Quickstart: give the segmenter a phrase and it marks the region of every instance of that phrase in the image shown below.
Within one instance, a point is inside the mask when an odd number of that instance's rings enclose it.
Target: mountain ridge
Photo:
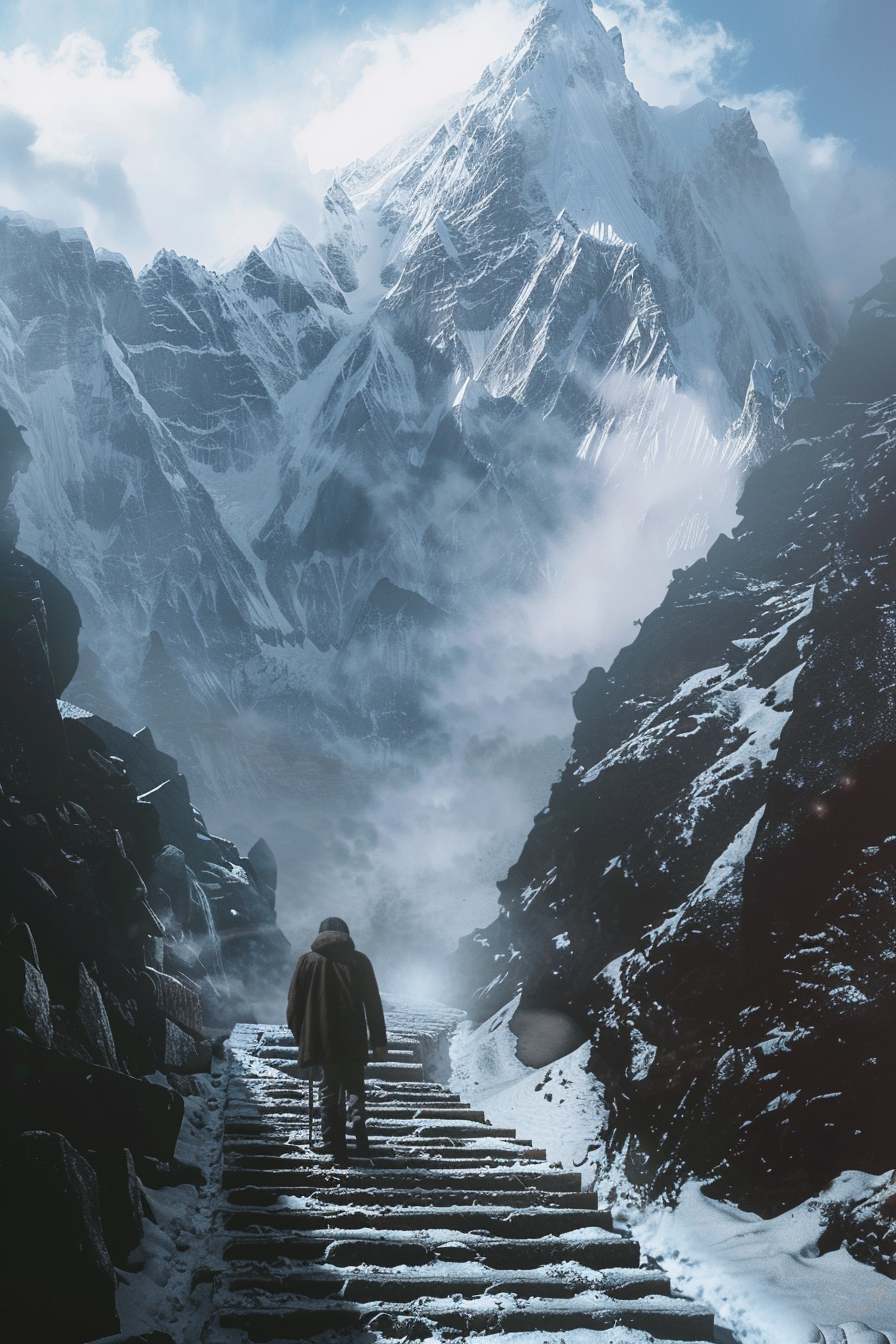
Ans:
[[[329,663],[346,651],[371,593],[383,579],[456,617],[539,581],[549,540],[568,523],[558,501],[564,492],[599,497],[617,444],[646,469],[682,451],[664,428],[689,388],[699,482],[670,504],[670,546],[697,546],[729,506],[729,476],[761,452],[792,390],[804,390],[834,334],[779,178],[747,115],[706,103],[681,114],[647,108],[626,78],[620,45],[583,2],[543,6],[514,52],[489,68],[456,114],[368,171],[353,166],[326,194],[324,237],[317,248],[289,225],[222,276],[164,249],[136,278],[120,256],[92,249],[83,231],[59,231],[6,212],[0,256],[7,352],[0,370],[0,393],[31,433],[36,463],[18,492],[25,544],[46,563],[58,563],[84,611],[87,645],[80,693],[103,709],[103,695],[138,704],[152,630],[187,681],[201,718],[298,697],[311,737],[333,739],[334,710],[342,731],[365,737],[373,724],[418,718],[420,662],[393,659],[388,642],[407,633],[380,627],[387,715],[344,682],[337,707]],[[720,442],[749,388],[754,402],[749,425]],[[775,405],[751,369],[778,361]],[[88,673],[98,658],[111,685]]]

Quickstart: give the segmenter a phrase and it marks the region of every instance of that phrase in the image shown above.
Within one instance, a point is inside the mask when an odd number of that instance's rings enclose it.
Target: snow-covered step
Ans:
[[[405,1119],[453,1119],[463,1116],[481,1123],[485,1121],[484,1112],[472,1110],[462,1102],[444,1102],[429,1098],[424,1098],[416,1102],[412,1100],[371,1100],[366,1108],[370,1117]],[[275,1103],[278,1110],[295,1110],[307,1116],[308,1104],[306,1099],[296,1099],[294,1088],[292,1092],[267,1090],[266,1097],[271,1103]],[[316,1099],[312,1110],[315,1117],[319,1117],[319,1107]]]
[[[228,1230],[239,1231],[258,1226],[287,1231],[366,1227],[415,1231],[434,1225],[447,1230],[481,1231],[514,1237],[539,1237],[587,1228],[611,1228],[612,1218],[606,1211],[547,1207],[521,1209],[507,1204],[452,1204],[420,1207],[396,1204],[388,1208],[365,1204],[350,1208],[333,1208],[322,1202],[302,1201],[302,1207],[264,1206],[224,1209],[221,1214],[222,1225]]]
[[[424,1078],[422,1041],[402,1040],[403,1058],[372,1067],[394,1072],[371,1083],[368,1095],[372,1158],[339,1165],[309,1148],[307,1084],[285,1082],[296,1056],[290,1042],[266,1029],[244,1034],[233,1061],[225,1115],[221,1183],[214,1234],[226,1267],[215,1276],[204,1344],[247,1344],[329,1336],[334,1341],[362,1333],[371,1343],[390,1338],[519,1340],[521,1344],[560,1344],[565,1332],[588,1330],[597,1344],[604,1330],[607,1344],[650,1344],[713,1339],[712,1317],[703,1307],[672,1295],[667,1276],[642,1260],[637,1242],[613,1230],[611,1216],[582,1185],[580,1173],[548,1165],[545,1153],[512,1129],[495,1126],[451,1091]],[[319,1135],[319,1106],[311,1106],[312,1133]],[[409,1067],[419,1077],[395,1077]]]
[[[431,1265],[437,1261],[447,1264],[474,1261],[496,1270],[538,1269],[548,1265],[580,1265],[595,1269],[640,1266],[641,1254],[637,1241],[612,1231],[592,1228],[584,1238],[573,1233],[557,1237],[515,1239],[487,1237],[473,1233],[451,1233],[447,1238],[444,1231],[434,1227],[417,1233],[376,1230],[328,1230],[326,1235],[271,1237],[262,1233],[232,1238],[225,1255],[228,1262],[320,1260],[343,1267],[373,1265],[390,1267]]]
[[[465,1338],[472,1330],[494,1334],[506,1331],[593,1330],[622,1326],[673,1341],[711,1341],[714,1337],[713,1317],[706,1310],[686,1300],[655,1296],[631,1301],[597,1293],[581,1295],[569,1302],[535,1298],[521,1302],[511,1295],[495,1295],[448,1303],[440,1299],[417,1300],[412,1312],[390,1303],[356,1305],[294,1297],[288,1307],[225,1308],[217,1317],[221,1328],[243,1330],[251,1341],[300,1340],[333,1331],[367,1330],[391,1336],[409,1337],[422,1321],[435,1330],[460,1331]]]
[[[546,1150],[529,1147],[530,1141],[519,1139],[497,1140],[492,1143],[483,1143],[468,1139],[459,1138],[443,1142],[438,1139],[421,1136],[399,1137],[392,1136],[382,1148],[390,1150],[395,1156],[405,1152],[409,1156],[423,1152],[458,1165],[468,1163],[472,1160],[517,1162],[529,1159],[538,1162],[546,1161]],[[376,1143],[372,1142],[371,1146],[375,1154],[378,1150]]]
[[[518,1170],[522,1172],[545,1166],[546,1157],[545,1150],[511,1144],[484,1146],[465,1143],[439,1146],[414,1146],[392,1144],[387,1152],[385,1145],[373,1145],[377,1170],[392,1169],[446,1171],[467,1169],[473,1160],[481,1170]],[[274,1159],[285,1153],[301,1154],[305,1138],[294,1140],[292,1129],[280,1129],[272,1133],[254,1134],[227,1134],[223,1146],[225,1155],[246,1154],[266,1155]]]
[[[473,1125],[477,1126],[475,1133],[487,1132],[492,1135],[499,1134],[504,1137],[515,1137],[515,1130],[498,1130],[487,1122],[482,1111],[472,1111],[460,1104],[452,1107],[422,1106],[390,1106],[382,1103],[368,1109],[368,1128],[370,1132],[385,1132],[387,1128],[399,1129],[408,1128],[419,1122],[445,1122],[451,1126],[450,1134],[459,1133]],[[271,1114],[281,1117],[285,1115],[292,1117],[303,1116],[307,1121],[308,1107],[300,1101],[289,1102],[286,1098],[276,1096],[270,1099]],[[254,1119],[257,1115],[257,1103],[239,1100],[226,1106],[226,1113],[232,1117],[243,1116]],[[313,1111],[315,1118],[320,1115],[316,1106]]]
[[[670,1296],[669,1279],[659,1270],[634,1268],[590,1270],[580,1266],[496,1270],[484,1264],[436,1262],[417,1267],[402,1265],[392,1269],[324,1264],[305,1264],[273,1272],[246,1267],[235,1272],[228,1281],[227,1294],[250,1292],[254,1295],[321,1297],[340,1296],[344,1301],[409,1303],[420,1298],[445,1298],[459,1293],[468,1298],[488,1293],[505,1293],[524,1298],[574,1298],[585,1290],[628,1300],[649,1296]]]
[[[492,1191],[518,1191],[522,1189],[535,1195],[545,1192],[578,1192],[581,1187],[581,1174],[562,1170],[536,1170],[523,1176],[519,1173],[468,1167],[456,1170],[382,1170],[378,1168],[365,1171],[363,1181],[365,1190],[379,1187],[396,1189],[407,1188],[427,1191],[433,1188],[444,1190],[477,1188]],[[295,1165],[270,1165],[270,1158],[250,1158],[226,1162],[222,1175],[222,1185],[225,1190],[247,1185],[305,1187],[314,1189],[358,1186],[357,1171],[334,1168],[322,1174],[320,1169],[297,1159]]]
[[[411,1063],[388,1061],[370,1064],[366,1067],[365,1076],[372,1080],[413,1081],[417,1080],[424,1081],[423,1063]]]
[[[384,1204],[394,1210],[424,1206],[428,1208],[499,1205],[507,1209],[540,1208],[546,1197],[544,1192],[530,1189],[485,1188],[478,1181],[469,1188],[453,1186],[447,1189],[436,1186],[416,1188],[360,1182],[347,1188],[319,1187],[310,1194],[305,1193],[302,1186],[284,1181],[268,1186],[257,1182],[228,1185],[227,1205],[263,1207],[297,1201],[310,1202],[335,1206],[364,1204],[372,1210]],[[592,1211],[598,1206],[594,1192],[553,1191],[550,1196],[551,1204],[554,1209],[576,1209]]]

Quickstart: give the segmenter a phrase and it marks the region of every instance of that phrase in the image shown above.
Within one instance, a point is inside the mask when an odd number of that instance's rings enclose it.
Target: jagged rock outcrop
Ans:
[[[209,1069],[213,1044],[206,1023],[223,1029],[246,1012],[244,995],[283,964],[288,945],[276,925],[273,890],[229,842],[209,835],[174,761],[157,751],[146,728],[134,737],[59,700],[77,667],[80,615],[68,590],[51,573],[15,548],[17,521],[7,502],[16,472],[26,469],[30,456],[16,422],[0,408],[0,506],[4,525],[0,547],[0,1082],[4,1097],[0,1126],[4,1166],[3,1243],[15,1251],[4,1262],[4,1308],[18,1338],[51,1338],[70,1344],[116,1331],[114,1264],[122,1266],[143,1235],[143,1204],[137,1177],[144,1172],[158,1181],[183,1179],[173,1156],[184,1108],[181,1094],[141,1076],[162,1071],[170,1077]],[[260,841],[258,863],[276,881],[276,860]]]
[[[886,265],[883,281],[857,303],[847,341],[814,383],[814,400],[796,400],[784,415],[791,441],[748,478],[733,537],[720,536],[705,559],[676,574],[665,599],[607,671],[595,668],[573,699],[577,718],[572,757],[501,889],[501,915],[463,944],[460,960],[482,1017],[523,988],[522,1006],[569,1012],[594,1036],[593,1068],[605,1085],[610,1118],[604,1140],[638,1186],[653,1193],[670,1190],[693,1173],[754,1210],[778,1211],[815,1193],[847,1167],[876,1172],[892,1167],[891,1124],[896,1072],[894,950],[896,943],[896,650],[893,611],[896,598],[896,265]]]

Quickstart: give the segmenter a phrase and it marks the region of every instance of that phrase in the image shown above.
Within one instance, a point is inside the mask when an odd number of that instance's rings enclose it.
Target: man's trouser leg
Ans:
[[[346,1117],[344,1084],[340,1065],[335,1062],[328,1062],[323,1065],[323,1076],[319,1092],[321,1119],[321,1131],[322,1143],[325,1149],[339,1159],[346,1160]]]
[[[343,1073],[346,1098],[348,1128],[355,1141],[355,1152],[357,1156],[366,1158],[370,1156],[369,1142],[366,1127],[366,1102],[364,1078],[364,1064],[360,1063],[347,1065]]]

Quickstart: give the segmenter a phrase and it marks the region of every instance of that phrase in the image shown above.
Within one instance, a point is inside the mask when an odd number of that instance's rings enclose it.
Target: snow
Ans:
[[[844,1248],[821,1255],[817,1244],[823,1230],[823,1198],[811,1200],[773,1219],[763,1220],[732,1205],[707,1198],[695,1181],[685,1185],[675,1209],[653,1207],[633,1223],[633,1231],[647,1251],[661,1260],[678,1289],[712,1303],[718,1322],[734,1332],[740,1344],[838,1344],[896,1344],[896,1283],[853,1259]],[[825,1197],[866,1196],[883,1178],[848,1172],[825,1193]]]
[[[202,1261],[211,1232],[217,1189],[214,1167],[221,1162],[222,1098],[220,1092],[223,1077],[220,1064],[214,1062],[212,1074],[192,1076],[199,1093],[185,1098],[185,1115],[175,1152],[176,1160],[198,1166],[207,1179],[199,1191],[191,1183],[144,1191],[154,1219],[144,1219],[144,1239],[131,1255],[126,1270],[116,1270],[119,1282],[116,1300],[122,1333],[95,1344],[114,1344],[151,1331],[169,1332],[175,1339],[197,1339],[208,1304],[202,1290],[197,1291],[193,1275]],[[167,1079],[157,1074],[158,1081],[167,1084]]]
[[[339,287],[332,274],[316,250],[300,230],[290,225],[283,225],[264,249],[260,250],[260,255],[275,273],[285,275],[300,282],[318,301],[334,306],[341,306]]]
[[[198,674],[227,687],[242,708],[296,688],[326,698],[333,683],[319,659],[292,544],[311,511],[318,487],[335,469],[394,486],[403,517],[382,548],[330,561],[326,617],[347,631],[376,579],[383,576],[459,610],[481,581],[475,561],[443,569],[421,540],[432,520],[426,496],[400,464],[422,465],[440,418],[449,414],[517,505],[540,489],[542,463],[513,424],[521,412],[550,420],[582,450],[577,472],[599,460],[613,487],[632,466],[676,483],[668,516],[667,555],[696,552],[729,516],[724,491],[742,466],[735,446],[721,440],[755,360],[788,359],[778,345],[810,344],[810,314],[822,310],[773,167],[743,115],[708,102],[689,114],[648,109],[626,78],[618,33],[605,31],[584,0],[567,0],[541,8],[515,51],[492,68],[441,124],[346,172],[327,194],[328,262],[300,231],[285,224],[267,246],[222,276],[164,251],[135,283],[122,260],[98,249],[96,270],[84,235],[13,212],[5,217],[30,240],[37,277],[53,285],[87,339],[61,345],[37,312],[0,309],[2,400],[29,429],[35,464],[17,487],[24,548],[61,571],[83,608],[87,640],[116,678],[116,693],[125,701],[149,627],[167,630],[169,606],[184,616],[172,643],[194,648]],[[122,351],[102,286],[114,282],[160,298],[187,335],[172,334],[172,403],[186,404],[186,419],[164,406],[142,365],[164,340]],[[242,282],[259,257],[279,275],[302,283],[322,306],[292,313]],[[201,603],[164,552],[170,517],[202,540]],[[249,654],[224,655],[204,607],[215,584],[234,599]],[[123,487],[128,527],[94,526],[82,501],[96,481]],[[511,546],[505,569],[488,570],[489,596],[521,581]],[[245,372],[250,394],[238,408],[226,385],[229,354]],[[119,412],[145,447],[145,460],[118,452]],[[737,154],[760,160],[766,181],[745,192]],[[736,330],[746,337],[738,373],[721,368]],[[712,244],[694,254],[691,205]],[[348,434],[361,406],[371,428]],[[297,624],[312,636],[301,647],[291,639]],[[493,397],[506,391],[515,404],[496,406]],[[272,527],[263,559],[256,542]],[[686,398],[682,384],[707,393]]]
[[[519,1063],[509,1023],[520,1002],[517,998],[480,1026],[462,1022],[451,1043],[452,1086],[500,1127],[512,1127],[547,1151],[548,1161],[581,1170],[584,1188],[598,1188],[649,1255],[658,1259],[676,1290],[711,1306],[719,1326],[731,1331],[739,1344],[896,1344],[896,1283],[855,1261],[844,1249],[819,1254],[826,1202],[860,1201],[885,1184],[890,1177],[847,1171],[820,1196],[770,1221],[705,1196],[695,1181],[686,1184],[675,1207],[657,1204],[637,1208],[632,1198],[618,1200],[600,1166],[596,1137],[604,1121],[601,1087],[587,1071],[589,1043],[544,1068],[531,1069]],[[168,1331],[176,1338],[197,1338],[210,1304],[195,1271],[216,1254],[212,1218],[216,1187],[213,1168],[220,1160],[221,1074],[216,1063],[212,1075],[195,1078],[200,1094],[186,1098],[185,1121],[175,1154],[180,1161],[195,1163],[212,1179],[198,1192],[189,1184],[146,1193],[157,1222],[146,1221],[144,1238],[120,1279],[117,1301],[123,1333],[96,1344],[116,1344],[152,1330]],[[459,1015],[442,1005],[395,999],[388,1008],[404,1028],[438,1034],[450,1030]],[[648,1344],[648,1336],[634,1329],[539,1332],[540,1344]],[[231,1042],[244,1063],[244,1083],[254,1077],[283,1078],[278,1071],[240,1050],[239,1029]],[[607,1235],[598,1228],[560,1234],[572,1242]],[[284,1027],[247,1027],[254,1045],[260,1033],[279,1037]],[[426,1235],[459,1243],[474,1235],[445,1230]],[[502,1344],[532,1344],[532,1334],[501,1334]],[[467,1274],[470,1266],[445,1262],[439,1272]],[[406,1238],[419,1241],[419,1231],[407,1231]]]
[[[591,1042],[544,1068],[529,1069],[516,1058],[516,1038],[508,1025],[520,1003],[519,996],[479,1026],[464,1022],[451,1042],[452,1087],[500,1127],[512,1127],[546,1151],[548,1160],[582,1171],[584,1188],[595,1188],[612,1203],[619,1221],[629,1226],[645,1252],[660,1261],[676,1290],[710,1305],[719,1325],[733,1332],[738,1344],[896,1344],[896,1283],[855,1260],[845,1249],[819,1254],[818,1241],[824,1229],[824,1202],[859,1201],[887,1182],[889,1177],[846,1172],[822,1195],[769,1221],[703,1194],[697,1182],[686,1183],[675,1207],[657,1203],[641,1206],[619,1170],[607,1164],[597,1140],[605,1120],[601,1085],[587,1071]],[[760,817],[756,815],[717,862],[720,872],[742,862]],[[617,1344],[615,1333],[563,1332],[565,1344]],[[617,1343],[634,1344],[638,1335],[621,1333]]]
[[[464,1100],[483,1108],[494,1125],[512,1128],[546,1151],[548,1160],[582,1171],[584,1188],[592,1188],[597,1178],[597,1136],[604,1122],[603,1088],[587,1070],[591,1047],[589,1042],[546,1067],[533,1069],[522,1064],[516,1056],[516,1038],[509,1024],[520,1003],[519,995],[479,1026],[463,1022],[451,1042],[452,1086]]]
[[[536,1333],[502,1332],[499,1337],[493,1333],[468,1333],[463,1337],[469,1341],[481,1340],[491,1342],[500,1337],[501,1344],[533,1344],[533,1339],[539,1344],[664,1344],[656,1336],[626,1327],[614,1327],[608,1330],[595,1331],[582,1329],[565,1330],[560,1334],[540,1330]],[[431,1337],[421,1340],[421,1344],[442,1344],[442,1340]]]

